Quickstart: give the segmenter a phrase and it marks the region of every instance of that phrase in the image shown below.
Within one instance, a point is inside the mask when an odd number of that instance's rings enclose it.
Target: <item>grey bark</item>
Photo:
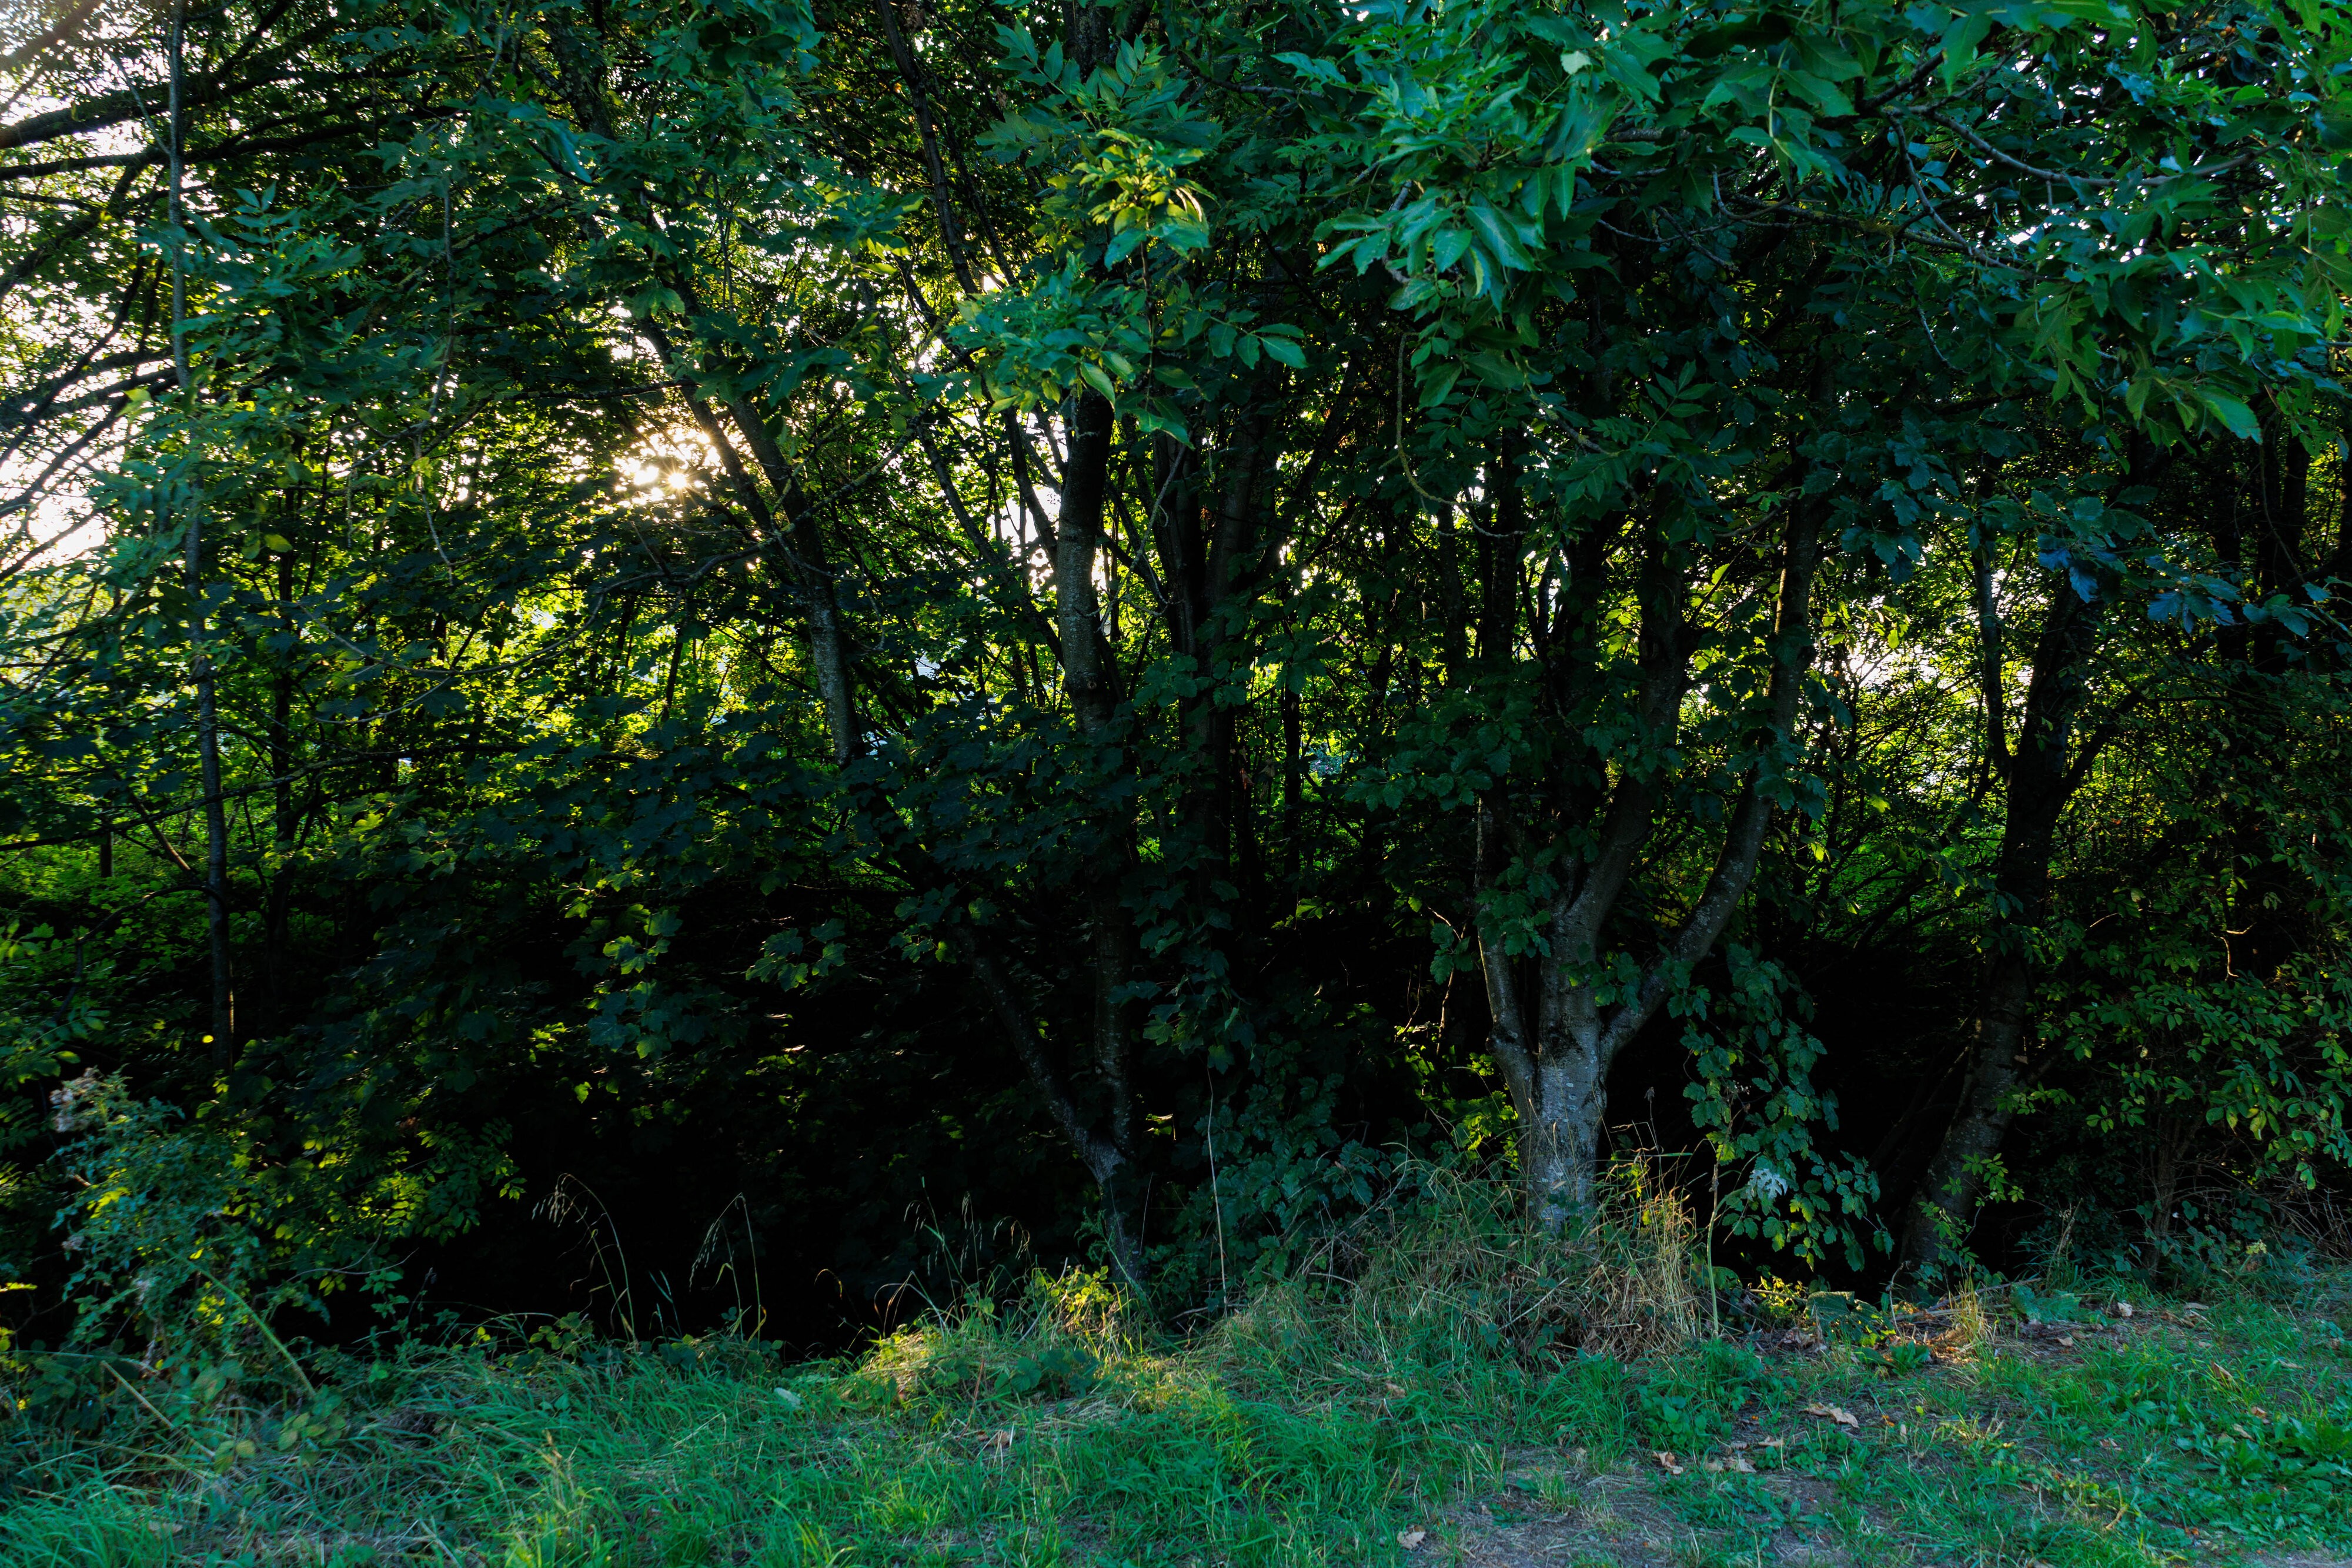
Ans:
[[[1596,852],[1586,864],[1564,871],[1547,921],[1545,951],[1516,959],[1495,931],[1481,925],[1480,959],[1495,1030],[1492,1044],[1519,1118],[1521,1174],[1530,1214],[1547,1232],[1555,1232],[1593,1204],[1610,1068],[1694,964],[1715,948],[1751,882],[1773,810],[1760,758],[1735,801],[1715,864],[1697,901],[1643,967],[1633,995],[1604,1009],[1586,983],[1610,918],[1641,860],[1651,832],[1656,785],[1640,768],[1622,769],[1606,801]],[[1795,732],[1805,675],[1814,658],[1810,596],[1822,552],[1822,502],[1801,493],[1784,534],[1765,710],[1752,737],[1759,751],[1785,746]],[[1684,589],[1661,536],[1650,531],[1641,595],[1639,727],[1660,747],[1671,745],[1694,640],[1684,622]],[[1478,888],[1488,894],[1511,859],[1515,825],[1491,799],[1480,808],[1477,825]],[[1509,613],[1498,608],[1498,574],[1490,577],[1480,653],[1509,647]],[[1497,507],[1505,541],[1496,555],[1516,554],[1516,533],[1509,507]],[[1516,496],[1507,462],[1498,465],[1498,500]]]

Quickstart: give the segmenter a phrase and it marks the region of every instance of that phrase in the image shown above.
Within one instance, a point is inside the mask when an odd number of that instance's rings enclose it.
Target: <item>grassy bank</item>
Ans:
[[[850,1564],[1898,1563],[2097,1565],[2352,1558],[2352,1356],[2342,1332],[2352,1281],[2326,1274],[2195,1303],[2147,1298],[2128,1283],[2081,1281],[2069,1292],[2011,1290],[1896,1312],[1834,1297],[1781,1301],[1780,1316],[1676,1344],[1706,1303],[1612,1276],[1620,1355],[1559,1349],[1547,1314],[1595,1315],[1595,1285],[1498,1271],[1436,1278],[1395,1260],[1350,1284],[1302,1282],[1181,1344],[1130,1327],[1100,1285],[1076,1276],[940,1316],[852,1362],[790,1367],[742,1341],[421,1350],[342,1368],[335,1392],[275,1404],[217,1388],[135,1390],[105,1440],[42,1450],[0,1515],[0,1559],[12,1568],[181,1563],[484,1564],[488,1568]]]

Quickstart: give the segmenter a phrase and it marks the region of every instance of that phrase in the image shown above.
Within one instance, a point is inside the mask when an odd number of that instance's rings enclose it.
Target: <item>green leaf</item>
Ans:
[[[1487,249],[1502,265],[1516,269],[1524,269],[1532,261],[1510,226],[1492,206],[1482,202],[1473,206],[1469,214]]]
[[[1940,44],[1946,57],[1940,72],[1947,89],[1956,85],[1976,62],[1978,47],[1991,27],[1994,17],[1987,12],[1978,11],[1962,14],[1947,27]]]
[[[2205,391],[2200,392],[2205,406],[2235,435],[2242,439],[2261,441],[2260,423],[2248,405],[2235,398],[2214,392]]]

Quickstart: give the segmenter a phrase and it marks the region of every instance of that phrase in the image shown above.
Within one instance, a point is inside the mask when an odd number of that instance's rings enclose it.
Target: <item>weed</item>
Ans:
[[[1973,1279],[1963,1282],[1951,1297],[1949,1343],[1955,1354],[1973,1354],[1992,1343],[1997,1337],[1996,1321],[1988,1311]]]
[[[1807,1312],[1808,1293],[1802,1283],[1766,1273],[1753,1288],[1759,1307],[1769,1325],[1784,1329],[1795,1325]]]
[[[1188,1343],[1153,1333],[1097,1275],[1040,1276],[994,1297],[971,1293],[848,1361],[793,1366],[737,1338],[598,1344],[576,1322],[455,1348],[311,1364],[321,1403],[221,1377],[177,1382],[125,1358],[106,1379],[80,1372],[80,1425],[38,1427],[68,1407],[28,1405],[6,1429],[20,1490],[0,1517],[0,1563],[29,1568],[333,1564],[338,1568],[734,1568],[969,1563],[1407,1567],[1458,1552],[1469,1562],[2000,1563],[2105,1568],[2352,1546],[2352,1355],[2335,1322],[2251,1291],[2192,1305],[2138,1296],[2124,1319],[2113,1286],[2077,1281],[2084,1293],[1978,1291],[1985,1325],[1963,1360],[1931,1363],[1897,1304],[1808,1305],[1840,1333],[1827,1348],[1671,1340],[1636,1359],[1567,1344],[1595,1303],[1636,1301],[1633,1280],[1664,1278],[1641,1233],[1555,1240],[1513,1232],[1502,1213],[1402,1214],[1352,1260],[1337,1255]],[[2321,1276],[2313,1301],[2340,1301],[2341,1281]]]
[[[1636,1401],[1644,1437],[1655,1447],[1687,1450],[1711,1446],[1727,1436],[1743,1410],[1753,1401],[1769,1411],[1786,1403],[1787,1386],[1754,1352],[1727,1343],[1711,1343],[1699,1347],[1696,1354],[1675,1358],[1663,1364],[1639,1385]]]

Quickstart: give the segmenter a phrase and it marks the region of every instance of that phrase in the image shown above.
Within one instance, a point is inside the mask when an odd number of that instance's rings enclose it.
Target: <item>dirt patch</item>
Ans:
[[[1648,1475],[1629,1469],[1595,1475],[1539,1478],[1449,1513],[1426,1545],[1440,1548],[1433,1561],[1475,1568],[1665,1568],[1727,1551],[1798,1568],[1848,1568],[1853,1560],[1843,1545],[1827,1538],[1822,1514],[1829,1489],[1810,1478],[1781,1474],[1743,1477],[1734,1496],[1716,1478],[1693,1475],[1664,1490]]]

